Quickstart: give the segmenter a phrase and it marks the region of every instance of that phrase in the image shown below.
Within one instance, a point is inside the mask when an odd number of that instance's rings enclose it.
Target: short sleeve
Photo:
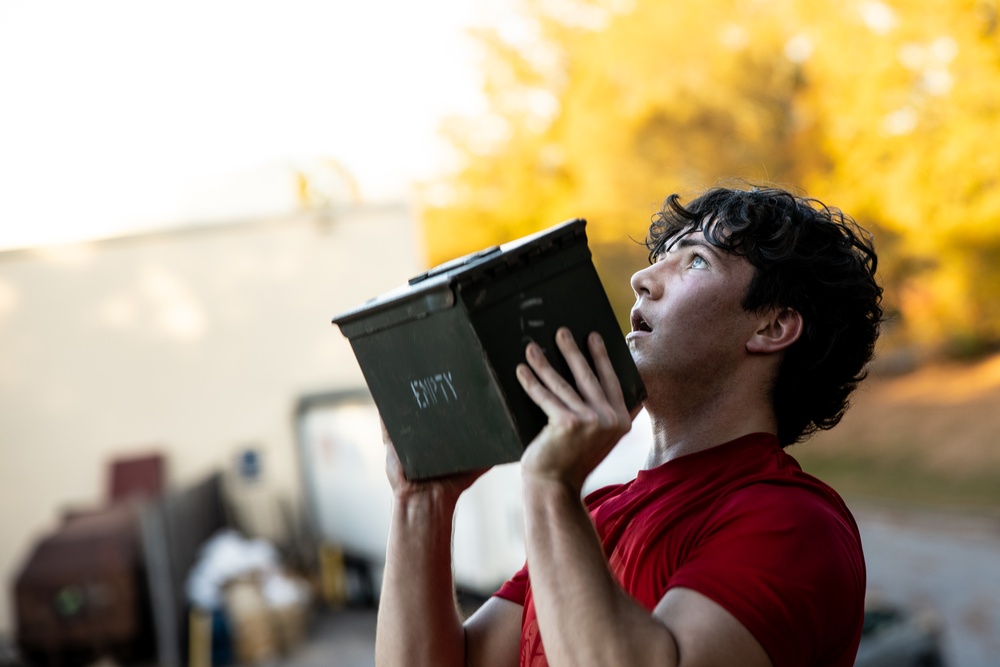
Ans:
[[[523,606],[525,605],[529,581],[528,576],[527,565],[525,565],[499,588],[493,595],[497,597],[511,601]]]
[[[756,484],[735,492],[713,514],[682,565],[670,576],[669,587],[686,587],[705,595],[729,611],[757,638],[776,667],[791,665],[851,665],[860,635],[866,582],[863,555],[857,529],[847,510],[822,494],[806,488],[791,488],[778,484]],[[794,637],[813,637],[815,641],[793,641]]]

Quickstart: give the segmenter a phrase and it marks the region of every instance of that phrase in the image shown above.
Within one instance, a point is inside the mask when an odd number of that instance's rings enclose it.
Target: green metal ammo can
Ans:
[[[425,479],[516,461],[548,420],[518,384],[514,368],[524,360],[525,345],[532,340],[540,345],[555,368],[572,384],[570,372],[555,344],[555,331],[562,326],[568,326],[587,355],[586,336],[595,330],[603,337],[630,410],[645,399],[646,392],[590,256],[584,220],[574,219],[533,235],[448,262],[410,279],[407,285],[377,297],[332,319],[350,342],[371,393],[394,444],[408,479]]]

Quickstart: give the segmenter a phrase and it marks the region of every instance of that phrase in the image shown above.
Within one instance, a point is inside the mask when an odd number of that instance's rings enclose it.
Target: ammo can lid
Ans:
[[[449,261],[411,278],[406,284],[369,300],[357,307],[336,315],[332,320],[346,337],[353,338],[371,334],[407,321],[428,316],[432,313],[453,307],[456,301],[455,286],[505,267],[514,267],[578,237],[586,242],[585,219],[576,218],[499,246],[495,246]]]

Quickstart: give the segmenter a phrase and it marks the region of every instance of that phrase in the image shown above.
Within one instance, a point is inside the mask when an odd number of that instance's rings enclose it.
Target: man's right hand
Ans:
[[[386,472],[394,494],[394,499],[376,632],[376,664],[380,666],[405,666],[461,667],[472,662],[479,665],[509,667],[517,664],[521,611],[520,605],[492,597],[470,621],[470,631],[467,637],[455,600],[451,555],[454,511],[459,497],[486,470],[481,470],[428,480],[412,481],[406,479],[401,462],[383,422],[382,427],[386,453]]]
[[[419,493],[433,490],[441,493],[444,497],[454,501],[481,476],[490,469],[488,468],[433,479],[412,481],[407,479],[400,460],[384,422],[380,417],[383,441],[386,449],[386,473],[395,497],[404,498]]]

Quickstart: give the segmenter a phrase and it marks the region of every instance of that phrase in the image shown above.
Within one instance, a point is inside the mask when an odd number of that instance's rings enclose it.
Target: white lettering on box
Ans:
[[[410,381],[410,387],[419,408],[424,409],[442,403],[457,402],[458,398],[451,372],[444,372],[423,378]]]

